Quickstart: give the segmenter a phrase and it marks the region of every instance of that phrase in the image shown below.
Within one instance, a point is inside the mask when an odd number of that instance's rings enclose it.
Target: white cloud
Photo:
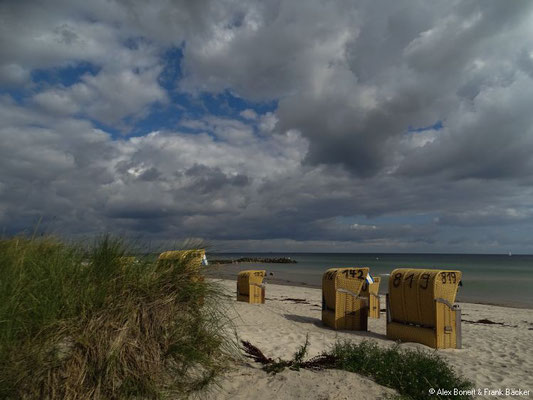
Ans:
[[[275,130],[276,126],[279,121],[278,117],[273,113],[271,112],[267,112],[266,114],[262,115],[260,119],[259,126],[260,131],[267,133],[273,132]]]
[[[47,111],[61,115],[70,115],[79,113],[110,125],[119,125],[122,119],[129,116],[139,117],[145,114],[148,106],[156,102],[164,103],[168,100],[166,93],[157,82],[157,78],[161,70],[158,66],[138,73],[125,69],[113,72],[102,71],[95,76],[87,74],[82,77],[80,82],[66,88],[57,88],[35,94],[33,101]]]
[[[350,226],[350,229],[355,230],[361,231],[376,230],[378,226],[374,225],[370,225],[360,224],[355,223]]]
[[[240,114],[242,117],[248,120],[256,120],[258,116],[256,112],[254,110],[250,109],[243,110]]]
[[[12,63],[10,64],[0,64],[0,83],[7,86],[23,86],[29,84],[30,80],[30,75],[29,70],[24,68],[17,64]]]
[[[33,101],[45,111],[51,113],[59,115],[69,115],[76,114],[80,109],[79,105],[74,101],[67,91],[63,90],[52,89],[48,91],[38,93],[33,97]]]

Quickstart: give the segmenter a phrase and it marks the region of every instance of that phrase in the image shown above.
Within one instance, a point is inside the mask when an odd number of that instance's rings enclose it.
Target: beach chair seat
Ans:
[[[239,272],[237,282],[237,301],[246,302],[252,304],[265,304],[265,287],[263,283],[263,280],[266,275],[266,270],[247,270]]]
[[[359,330],[366,331],[368,319],[368,298],[362,297],[360,293],[363,285],[366,281],[369,269],[367,268],[330,268],[324,274],[322,280],[322,321],[325,325],[337,330]]]
[[[393,270],[389,279],[389,292],[387,296],[387,338],[395,340],[420,343],[436,349],[445,348],[461,348],[461,311],[459,306],[454,304],[460,280],[462,275],[461,271],[449,270],[414,269],[401,268]]]
[[[368,318],[380,318],[380,304],[379,289],[381,278],[379,277],[375,277],[373,283],[368,283],[366,280],[363,284],[360,295],[368,299]]]

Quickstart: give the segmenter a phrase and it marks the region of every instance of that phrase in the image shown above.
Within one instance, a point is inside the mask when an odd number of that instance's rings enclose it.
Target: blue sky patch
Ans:
[[[410,126],[408,128],[408,132],[413,133],[417,133],[426,131],[431,130],[440,130],[443,128],[443,124],[441,120],[439,120],[432,125],[431,125],[423,127],[417,128]]]
[[[31,75],[33,82],[38,84],[55,86],[56,85],[62,85],[66,87],[71,86],[80,81],[81,77],[86,74],[97,75],[101,68],[93,64],[86,62],[82,62],[64,67],[32,70]]]

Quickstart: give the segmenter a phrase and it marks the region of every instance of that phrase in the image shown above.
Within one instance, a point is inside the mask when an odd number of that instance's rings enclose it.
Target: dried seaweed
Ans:
[[[255,361],[265,365],[266,364],[270,364],[274,362],[274,360],[265,356],[258,348],[249,342],[247,341],[241,341],[245,351],[247,357],[252,359]]]
[[[462,319],[462,322],[474,324],[479,324],[494,325],[498,325],[506,327],[517,327],[517,325],[508,325],[501,322],[495,322],[491,320],[487,319],[480,319],[476,321],[474,321]]]

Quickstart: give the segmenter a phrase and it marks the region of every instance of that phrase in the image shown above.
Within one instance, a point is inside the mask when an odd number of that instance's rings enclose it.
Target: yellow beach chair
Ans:
[[[183,250],[167,251],[160,254],[158,258],[158,262],[159,266],[171,265],[176,262],[179,263],[183,262],[185,267],[187,268],[187,275],[191,283],[202,283],[206,280],[202,272],[202,262],[205,258],[205,249],[192,249],[190,250]],[[201,307],[204,305],[204,298],[203,294],[199,296],[197,304]]]
[[[190,262],[191,267],[201,269],[202,261],[205,257],[205,249],[191,249],[189,250],[182,250],[166,251],[160,254],[158,258],[159,262],[170,261],[168,262],[177,261],[185,261],[185,260]]]
[[[202,261],[205,257],[205,249],[192,249],[190,250],[184,250],[166,251],[160,254],[158,258],[158,264],[170,264],[174,262],[186,262],[187,267],[190,269],[190,273],[191,281],[196,282],[204,282],[204,277],[202,273]]]
[[[239,272],[237,282],[237,301],[260,304],[265,304],[265,288],[263,282],[263,280],[266,275],[266,270],[246,270]]]
[[[137,258],[133,256],[123,256],[119,258],[119,262],[122,269],[126,269],[131,266],[138,262]]]
[[[362,288],[360,296],[368,299],[368,303],[369,307],[368,312],[368,318],[380,318],[380,306],[379,287],[381,279],[380,277],[373,277],[374,283],[369,283],[365,281]]]
[[[322,280],[322,322],[326,325],[334,329],[349,330],[367,330],[368,314],[368,299],[359,295],[369,273],[369,268],[333,268],[327,270],[324,274]]]
[[[389,278],[389,292],[387,296],[387,338],[400,341],[421,343],[433,348],[461,348],[461,312],[459,306],[454,304],[457,291],[462,274],[459,270],[405,269],[394,269]]]

